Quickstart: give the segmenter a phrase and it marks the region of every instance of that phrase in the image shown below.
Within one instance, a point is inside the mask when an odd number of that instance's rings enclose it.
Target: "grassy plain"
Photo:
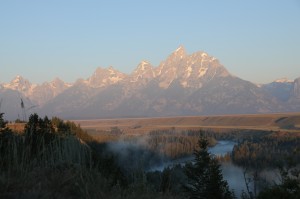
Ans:
[[[168,129],[185,130],[197,130],[199,129],[219,131],[220,132],[234,130],[256,130],[277,131],[294,133],[294,132],[300,135],[300,113],[280,113],[276,114],[266,114],[232,115],[206,116],[189,116],[169,117],[147,118],[129,118],[107,119],[85,120],[74,120],[74,122],[78,124],[90,134],[96,137],[98,133],[111,131],[112,128],[117,128],[121,130],[123,134],[130,135],[140,135],[155,130],[164,130]]]

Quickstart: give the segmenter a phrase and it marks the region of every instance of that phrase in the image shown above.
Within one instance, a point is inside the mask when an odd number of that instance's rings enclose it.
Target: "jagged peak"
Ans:
[[[139,78],[140,79],[150,79],[154,77],[155,77],[155,72],[153,66],[150,64],[151,63],[145,60],[142,60],[138,65],[134,71],[129,76],[130,82],[137,82]]]
[[[109,71],[110,75],[113,75],[117,73],[118,72],[120,71],[118,71],[111,66],[109,66],[107,70]]]
[[[16,77],[12,79],[10,83],[6,84],[7,85],[16,85],[14,86],[22,84],[30,85],[32,83],[28,82],[30,81],[26,79],[20,75],[17,75]]]
[[[17,75],[16,77],[11,80],[11,82],[22,81],[29,81],[27,80],[20,75]]]
[[[181,57],[186,55],[186,53],[185,49],[183,45],[181,45],[174,51],[173,51],[172,55],[181,56]]]
[[[117,74],[121,74],[121,72],[111,66],[110,66],[106,68],[100,67],[99,67],[95,70],[94,75],[102,74],[106,74],[108,73],[112,75]]]
[[[201,57],[203,59],[207,59],[216,60],[216,58],[208,54],[207,52],[203,51],[197,51],[199,52],[195,52],[190,55],[192,57],[199,57],[200,58]]]
[[[100,67],[98,67],[95,71],[92,76],[94,76],[94,77],[99,75],[103,76],[102,75],[108,76],[106,75],[113,76],[117,75],[124,76],[125,74],[116,69],[111,66],[110,66],[106,68]]]
[[[173,52],[179,52],[184,51],[185,53],[185,49],[183,45],[181,45]]]
[[[54,86],[61,85],[68,87],[70,87],[74,84],[72,83],[67,83],[60,79],[60,78],[57,77],[51,81],[50,84],[50,85]]]
[[[140,65],[143,65],[150,64],[150,62],[146,60],[142,60],[140,63]]]
[[[110,66],[106,68],[98,67],[91,77],[88,78],[85,82],[86,85],[93,87],[101,87],[109,85],[114,84],[124,79],[126,75],[123,73],[115,69],[111,66]]]
[[[23,92],[27,91],[31,88],[32,88],[33,85],[28,80],[24,78],[20,75],[17,75],[15,78],[10,81],[10,83],[3,84],[3,87],[7,89],[18,90]]]
[[[136,68],[135,72],[140,70],[143,71],[147,69],[152,67],[150,63],[151,62],[145,61],[147,60],[142,60],[137,67],[137,70]]]
[[[106,69],[110,71],[114,71],[117,70],[113,68],[113,66],[110,66]]]
[[[171,62],[180,60],[186,57],[187,55],[184,47],[182,45],[180,46],[168,56],[166,60],[161,62],[160,66],[162,66],[167,62]]]

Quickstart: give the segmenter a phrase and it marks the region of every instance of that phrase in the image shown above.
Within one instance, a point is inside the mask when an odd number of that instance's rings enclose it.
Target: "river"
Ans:
[[[231,162],[221,163],[222,172],[224,179],[228,182],[230,189],[233,189],[238,198],[241,194],[244,189],[246,192],[246,187],[243,174],[243,169],[240,167],[233,165]],[[215,146],[210,148],[209,151],[210,153],[215,155],[218,156],[223,156],[228,153],[231,153],[236,142],[225,140],[220,140]]]
[[[243,175],[243,169],[240,167],[234,165],[230,162],[226,163],[222,163],[221,166],[222,172],[224,179],[228,182],[230,189],[233,189],[237,197],[239,198],[243,190],[247,191],[246,190],[246,187]],[[218,156],[222,156],[228,153],[231,153],[236,142],[231,141],[227,140],[221,140],[213,147],[209,148],[209,152],[214,155]],[[180,164],[184,164],[188,162],[193,161],[194,157],[192,156],[188,156],[190,157],[186,157],[167,162],[162,163],[161,165],[157,165],[156,167],[151,168],[151,171],[161,171],[165,168],[168,167],[172,167],[173,165]]]

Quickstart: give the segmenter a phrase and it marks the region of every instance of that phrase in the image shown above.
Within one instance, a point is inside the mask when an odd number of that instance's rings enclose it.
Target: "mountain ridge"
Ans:
[[[234,76],[214,57],[202,51],[187,54],[183,46],[180,46],[156,67],[148,61],[142,60],[130,74],[125,74],[110,66],[106,68],[98,67],[88,79],[80,79],[73,83],[66,83],[58,78],[42,84],[34,84],[19,75],[9,83],[0,84],[1,98],[5,98],[5,92],[9,90],[15,91],[20,96],[16,98],[26,98],[28,104],[39,106],[33,110],[43,115],[56,116],[69,119],[81,118],[128,117],[132,116],[142,117],[188,115],[247,113],[264,113],[300,110],[300,78],[290,81],[286,79],[278,80],[269,84],[257,85]],[[16,118],[16,109],[13,115],[8,118]],[[10,110],[7,106],[5,110]]]

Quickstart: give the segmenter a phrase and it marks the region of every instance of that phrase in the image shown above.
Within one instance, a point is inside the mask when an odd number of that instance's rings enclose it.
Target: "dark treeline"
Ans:
[[[110,198],[121,197],[122,191],[128,184],[124,175],[113,158],[110,156],[103,156],[92,148],[96,145],[91,137],[78,126],[71,122],[65,122],[58,118],[48,119],[47,117],[43,118],[39,118],[37,114],[31,115],[23,133],[16,133],[5,127],[6,123],[3,119],[3,114],[1,114],[0,121],[0,198],[100,198]],[[112,189],[119,190],[113,193]],[[96,146],[100,148],[101,144]]]
[[[197,141],[199,137],[205,137],[209,142],[210,147],[214,146],[218,140],[230,140],[237,143],[232,152],[222,157],[216,157],[221,161],[231,161],[235,164],[244,168],[261,170],[265,168],[277,168],[280,162],[284,162],[289,155],[292,155],[297,163],[300,163],[299,152],[298,153],[300,138],[297,134],[258,130],[230,130],[218,132],[211,130],[173,130],[159,130],[150,132],[146,135],[132,136],[126,136],[119,132],[116,136],[115,130],[111,132],[114,136],[111,142],[106,143],[115,143],[110,145],[112,145],[125,147],[127,151],[129,150],[136,151],[140,150],[147,162],[143,164],[147,168],[154,165],[155,161],[171,160],[187,156],[191,156],[197,145]],[[131,152],[131,154],[138,154],[135,152]]]
[[[232,162],[240,166],[257,169],[272,168],[276,168],[281,165],[286,163],[288,158],[296,163],[294,164],[300,164],[300,137],[288,135],[279,135],[265,136],[261,135],[251,139],[245,139],[237,144],[234,148],[232,154]]]
[[[152,150],[172,158],[178,158],[187,155],[191,155],[197,144],[198,137],[205,137],[209,142],[209,147],[214,146],[217,142],[217,140],[229,140],[234,141],[237,143],[234,147],[232,153],[228,154],[223,157],[217,157],[222,161],[227,161],[231,159],[233,163],[244,168],[251,169],[257,169],[259,170],[267,168],[276,168],[292,157],[295,164],[300,164],[300,136],[296,133],[290,133],[256,130],[241,130],[239,131],[235,130],[224,132],[216,132],[211,130],[201,131],[190,130],[184,131],[165,130],[163,131],[154,131],[149,133],[148,137],[147,146]]]
[[[147,148],[147,149],[163,156],[170,159],[174,159],[186,156],[192,154],[194,150],[197,146],[199,137],[206,137],[209,143],[209,146],[213,146],[218,142],[211,136],[206,135],[206,132],[202,131],[186,131],[163,130],[158,131],[153,131],[148,134],[144,136],[140,136],[128,137],[124,139],[127,142],[135,144],[139,144]]]

